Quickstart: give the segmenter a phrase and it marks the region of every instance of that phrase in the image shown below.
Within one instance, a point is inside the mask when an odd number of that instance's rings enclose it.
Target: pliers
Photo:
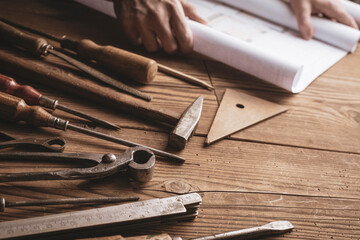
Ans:
[[[3,132],[0,132],[0,139],[5,140],[1,142],[0,143],[0,149],[15,147],[15,148],[20,147],[29,147],[44,151],[61,152],[64,150],[66,143],[64,139],[58,137],[49,139],[27,138],[19,138],[17,139]]]
[[[72,163],[83,162],[90,162],[94,164],[94,167],[72,168],[63,170],[43,172],[30,172],[5,174],[0,174],[0,182],[34,181],[39,180],[64,180],[87,179],[94,179],[103,178],[114,174],[122,170],[126,169],[129,175],[133,180],[141,182],[149,181],[152,179],[155,163],[155,156],[153,152],[143,147],[138,146],[129,148],[122,155],[89,153],[56,153],[34,152],[2,153],[0,153],[0,160],[8,160],[12,161],[17,160],[33,160],[68,161]]]

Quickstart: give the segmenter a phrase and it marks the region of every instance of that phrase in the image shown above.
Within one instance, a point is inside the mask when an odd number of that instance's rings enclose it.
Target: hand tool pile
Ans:
[[[112,232],[119,232],[131,229],[139,229],[164,223],[174,223],[194,219],[198,214],[197,210],[200,205],[202,200],[199,194],[194,193],[185,195],[160,199],[155,199],[100,208],[73,212],[52,215],[4,222],[0,223],[0,239],[15,239],[29,237],[38,239],[45,236],[48,238],[53,236],[65,238],[67,234],[71,233],[71,238],[87,236],[96,236],[97,233],[102,232],[108,234]]]
[[[169,136],[168,145],[177,150],[183,150],[199,124],[203,103],[203,96],[199,96],[181,114],[155,107],[150,102],[152,97],[119,81],[76,58],[70,57],[69,50],[82,59],[119,73],[129,79],[146,84],[153,80],[158,70],[178,77],[210,89],[214,88],[200,80],[173,69],[157,63],[153,60],[110,46],[101,46],[88,39],[76,41],[65,36],[60,38],[19,25],[0,18],[0,41],[40,58],[30,63],[20,54],[0,50],[0,69],[52,87],[67,93],[71,93],[122,112],[130,113],[144,120],[158,122],[173,128]],[[121,154],[83,153],[62,153],[65,147],[65,140],[61,138],[44,139],[30,138],[15,138],[0,132],[0,149],[9,148],[35,148],[37,152],[0,152],[0,161],[30,161],[51,162],[58,161],[87,166],[54,171],[9,173],[0,173],[0,183],[24,181],[98,179],[124,172],[132,180],[142,183],[152,180],[155,164],[155,156],[177,163],[184,163],[186,159],[177,155],[73,124],[52,114],[55,109],[61,110],[105,127],[112,129],[120,129],[117,125],[63,105],[56,100],[43,95],[30,86],[18,84],[13,78],[0,74],[0,120],[12,122],[23,122],[36,127],[49,127],[65,131],[69,130],[107,141],[130,147]],[[153,226],[157,224],[170,223],[194,219],[202,200],[198,193],[193,193],[169,198],[149,200],[127,204],[18,220],[0,223],[0,239],[65,237],[71,234],[71,238],[123,232],[130,229]],[[136,201],[138,197],[108,197],[104,198],[54,199],[29,201],[5,201],[5,198],[0,198],[0,212],[9,207],[111,202]],[[277,222],[254,228],[200,238],[198,239],[225,239],[229,237],[250,237],[276,233],[282,233],[293,228],[289,222]],[[49,55],[55,56],[85,73],[90,77],[108,85],[104,86],[51,65],[42,59]],[[61,48],[53,47],[45,39],[20,31],[17,27],[60,43]],[[131,94],[131,97],[117,90]]]

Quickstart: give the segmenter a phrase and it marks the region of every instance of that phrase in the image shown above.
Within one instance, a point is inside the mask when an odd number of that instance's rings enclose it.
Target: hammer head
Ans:
[[[178,150],[180,150],[184,149],[186,144],[193,134],[200,119],[203,103],[203,96],[200,96],[186,109],[180,118],[176,126],[169,136],[169,146],[170,146]]]

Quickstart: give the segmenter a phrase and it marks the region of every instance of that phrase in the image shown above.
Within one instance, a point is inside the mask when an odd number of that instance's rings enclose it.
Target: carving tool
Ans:
[[[138,201],[140,197],[108,197],[86,198],[80,198],[58,199],[54,199],[38,200],[16,201],[6,201],[5,197],[0,197],[0,212],[4,212],[6,207],[7,208],[11,207],[34,206],[43,206],[54,205],[77,204],[92,204],[96,203],[100,204],[109,203],[123,202],[130,201]]]
[[[60,43],[61,47],[75,52],[82,58],[90,60],[94,60],[100,65],[127,77],[142,84],[147,84],[153,81],[158,70],[162,72],[188,82],[201,86],[210,90],[215,88],[204,81],[164,65],[155,62],[155,60],[111,46],[101,46],[90,40],[86,39],[76,41],[70,38],[65,35],[60,38],[14,22],[1,18],[0,20],[8,24],[24,30],[52,40]]]
[[[51,215],[10,221],[0,223],[0,239],[11,239],[23,237],[32,238],[45,236],[49,237],[53,236],[65,238],[71,236],[71,240],[77,237],[91,236],[94,237],[100,229],[108,234],[115,232],[123,232],[131,229],[157,225],[163,223],[169,224],[184,220],[192,220],[198,215],[197,210],[202,200],[199,194],[194,193],[172,197],[136,202],[113,206],[86,210]]]
[[[53,161],[65,161],[73,163],[88,162],[92,163],[94,166],[90,167],[72,168],[54,171],[11,173],[0,173],[0,182],[13,182],[26,181],[49,180],[65,180],[88,179],[97,179],[110,176],[124,170],[128,173],[129,177],[135,181],[142,182],[146,182],[151,180],[153,175],[155,164],[155,158],[154,153],[145,148],[140,146],[127,149],[122,155],[107,154],[87,153],[55,153],[33,152],[5,153],[0,153],[0,160],[18,160],[22,161],[26,160]]]
[[[240,130],[255,124],[283,112],[287,111],[286,107],[262,99],[243,93],[243,92],[231,89],[226,89],[220,105],[216,114],[206,139],[206,144],[210,144],[223,138]]]
[[[143,93],[136,89],[132,88],[97,70],[85,64],[58,51],[43,38],[39,38],[23,32],[5,23],[0,21],[0,39],[14,46],[19,47],[25,50],[30,52],[36,56],[45,56],[50,54],[65,61],[90,75],[95,78],[103,82],[123,91],[145,100],[150,101],[151,97]]]
[[[276,234],[282,234],[287,232],[293,229],[294,227],[290,222],[286,221],[275,221],[261,226],[245,229],[230,232],[218,234],[212,236],[202,237],[194,239],[192,240],[209,240],[230,239],[248,239],[271,235]]]
[[[14,79],[4,75],[0,74],[0,91],[16,96],[23,99],[27,104],[32,105],[37,105],[54,110],[57,109],[61,110],[91,121],[102,125],[108,127],[115,129],[119,129],[119,127],[107,121],[102,120],[80,112],[76,110],[67,107],[58,103],[58,101],[45,96],[41,94],[33,88],[29,86],[19,85]]]
[[[170,138],[169,145],[172,145],[171,140],[184,139],[174,145],[184,148],[186,143],[192,135],[187,133],[193,133],[201,115],[203,103],[203,96],[199,97],[181,114],[175,112],[170,109],[165,109],[137,99],[122,93],[106,87],[98,85],[88,80],[76,76],[59,68],[55,67],[44,61],[33,59],[30,61],[24,58],[22,52],[8,51],[4,50],[0,52],[0,68],[8,72],[12,72],[25,78],[35,80],[41,83],[58,90],[60,89],[70,94],[75,94],[78,96],[103,105],[107,107],[111,107],[117,111],[125,112],[140,118],[144,121],[159,122],[168,126],[172,126],[175,131],[174,134],[179,134],[178,138]],[[182,117],[183,121],[179,121]],[[184,118],[181,116],[187,116]]]
[[[251,239],[271,235],[283,234],[292,230],[294,227],[290,222],[286,221],[274,221],[276,222],[271,222],[262,226],[254,227],[246,229],[243,229],[235,231],[223,233],[210,236],[197,238],[190,240],[217,240],[234,239],[238,240],[243,239]],[[163,234],[149,235],[130,237],[123,238],[122,236],[111,236],[114,238],[121,240],[182,240],[182,238],[177,236],[172,236],[168,234],[164,233]],[[98,240],[105,240],[108,238],[95,238]],[[94,238],[88,238],[82,240],[94,240]]]
[[[29,106],[21,99],[11,95],[4,93],[0,92],[0,109],[2,113],[0,116],[1,119],[14,122],[23,121],[34,126],[41,127],[50,127],[59,129],[65,131],[68,129],[74,131],[108,141],[132,147],[136,146],[140,146],[148,149],[152,151],[156,154],[165,158],[178,162],[182,163],[186,160],[179,156],[156,149],[142,145],[126,140],[92,130],[76,126],[62,119],[56,117],[52,115],[46,111],[42,108],[37,106]]]

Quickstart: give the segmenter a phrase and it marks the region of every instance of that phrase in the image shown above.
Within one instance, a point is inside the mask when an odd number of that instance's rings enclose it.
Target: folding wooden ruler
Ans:
[[[4,222],[0,222],[0,239],[14,239],[34,237],[55,237],[59,238],[67,236],[75,237],[90,236],[95,236],[100,234],[120,233],[126,230],[165,223],[174,223],[180,221],[194,219],[198,214],[197,210],[200,205],[202,200],[199,194],[193,193],[184,195],[166,198],[149,200],[107,207],[78,211],[24,219]]]

